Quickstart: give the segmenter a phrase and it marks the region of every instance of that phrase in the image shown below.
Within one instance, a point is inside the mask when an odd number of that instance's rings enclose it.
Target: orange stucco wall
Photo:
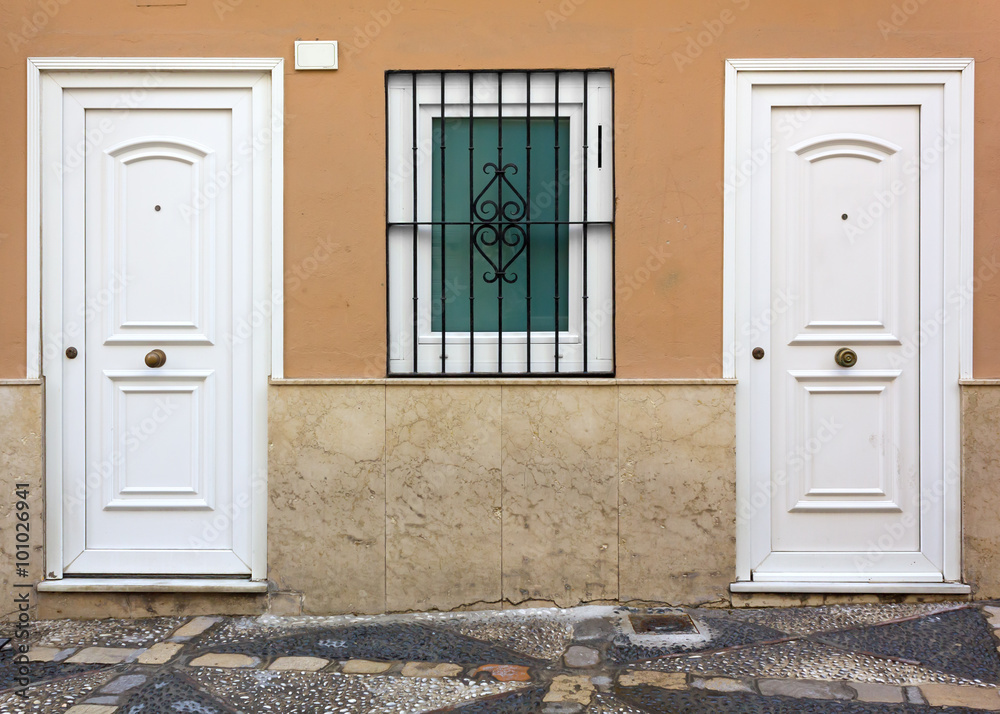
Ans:
[[[839,0],[830,4],[792,0],[508,0],[491,4],[459,0],[188,0],[186,5],[138,7],[137,2],[182,3],[186,0],[0,0],[0,162],[0,378],[24,377],[25,289],[25,253],[25,58],[31,56],[284,56],[287,62],[285,152],[286,376],[380,376],[385,363],[384,136],[384,71],[388,69],[452,68],[612,67],[616,74],[617,285],[617,370],[620,377],[716,376],[721,373],[723,90],[723,60],[732,57],[842,57],[951,56],[976,58],[976,259],[979,266],[1000,250],[1000,66],[990,60],[1000,38],[1000,4],[992,0]],[[1000,378],[1000,281],[994,275],[975,295],[975,376]],[[342,69],[335,72],[294,72],[292,58],[294,39],[339,39]],[[646,280],[643,264],[661,264]]]

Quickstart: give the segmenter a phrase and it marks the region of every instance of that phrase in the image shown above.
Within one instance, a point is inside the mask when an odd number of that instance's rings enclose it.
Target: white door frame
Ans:
[[[139,92],[155,87],[201,88],[244,87],[253,89],[253,165],[264,168],[253,176],[253,288],[254,324],[250,325],[253,359],[252,426],[251,580],[266,580],[267,434],[267,376],[282,377],[283,367],[282,277],[283,233],[283,58],[67,58],[55,57],[27,59],[27,188],[27,256],[27,369],[29,378],[45,377],[45,467],[46,580],[62,578],[63,553],[62,402],[62,361],[67,342],[63,334],[62,293],[63,227],[61,198],[63,194],[62,92],[70,88],[121,86],[127,86]]]
[[[736,409],[737,582],[732,585],[732,591],[799,592],[954,592],[961,577],[960,380],[972,377],[972,302],[970,288],[973,278],[973,134],[974,64],[972,59],[743,59],[726,61],[724,196],[723,378],[737,378]],[[946,470],[941,493],[945,583],[908,584],[896,583],[758,583],[751,581],[752,558],[751,543],[766,525],[764,519],[750,517],[761,505],[762,494],[752,494],[750,451],[750,349],[745,327],[752,324],[750,258],[751,176],[763,163],[753,156],[751,146],[751,99],[754,86],[779,84],[812,86],[874,83],[915,84],[940,87],[944,97],[946,127],[957,129],[960,139],[943,147],[943,159],[953,180],[946,185],[944,231],[946,237],[942,294],[931,297],[944,306],[944,349],[943,420]],[[921,304],[925,303],[927,287],[921,285]]]

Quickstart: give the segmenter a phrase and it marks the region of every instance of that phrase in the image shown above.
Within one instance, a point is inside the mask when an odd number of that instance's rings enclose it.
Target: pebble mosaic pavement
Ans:
[[[852,712],[1000,712],[1000,603],[831,605],[826,607],[766,609],[630,608],[596,607],[353,617],[238,617],[154,618],[144,620],[52,621],[34,623],[27,663],[9,644],[0,649],[0,714],[178,714],[234,714],[238,713],[321,714],[452,712],[459,714],[641,714],[684,712]],[[665,629],[635,632],[639,616]],[[0,623],[0,643],[10,634]]]

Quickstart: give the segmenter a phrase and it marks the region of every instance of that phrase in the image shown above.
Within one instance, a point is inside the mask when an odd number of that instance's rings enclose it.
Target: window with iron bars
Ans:
[[[520,71],[488,72],[440,71],[388,72],[386,85],[387,143],[388,370],[391,375],[526,376],[613,374],[614,367],[613,257],[614,253],[613,88],[611,71]]]

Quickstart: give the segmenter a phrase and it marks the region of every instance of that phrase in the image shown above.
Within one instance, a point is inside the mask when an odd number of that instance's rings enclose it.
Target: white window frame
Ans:
[[[547,374],[555,372],[555,332],[531,331],[531,367],[527,363],[527,331],[503,331],[503,365],[498,364],[498,332],[475,331],[475,364],[470,364],[470,332],[448,330],[444,335],[447,367],[441,369],[442,333],[432,330],[432,226],[420,225],[416,231],[417,286],[417,365],[413,355],[413,281],[414,227],[394,224],[431,221],[433,124],[435,117],[469,117],[469,72],[445,73],[445,97],[442,105],[440,74],[416,73],[415,94],[412,74],[389,74],[387,81],[388,349],[389,374]],[[584,72],[559,72],[558,117],[570,119],[570,156],[569,221],[583,221],[583,173],[587,163],[587,222],[607,225],[589,225],[586,231],[588,317],[583,316],[584,230],[580,224],[569,226],[568,328],[559,332],[558,372],[568,374],[613,372],[613,235],[614,197],[612,76],[610,71],[587,73],[587,151],[583,151],[584,113]],[[527,73],[511,71],[502,73],[502,116],[515,118],[527,115]],[[498,74],[473,72],[473,117],[496,118],[498,114]],[[531,118],[555,118],[555,73],[531,73]],[[417,217],[413,216],[413,111],[416,115],[417,155],[415,173],[418,190]],[[585,318],[587,322],[587,365],[583,360]]]

